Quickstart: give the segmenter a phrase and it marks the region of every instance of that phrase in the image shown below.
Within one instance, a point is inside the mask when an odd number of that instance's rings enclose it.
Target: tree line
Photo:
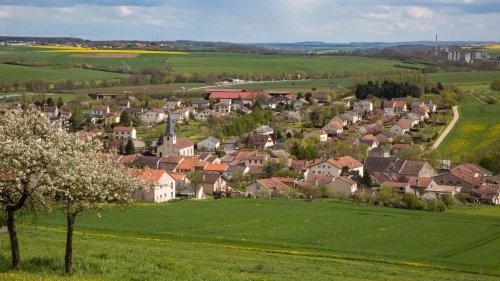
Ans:
[[[422,93],[421,89],[417,85],[411,84],[408,82],[399,83],[397,82],[385,80],[381,83],[377,81],[374,82],[370,80],[365,84],[358,84],[355,89],[355,94],[356,98],[361,100],[366,99],[368,95],[371,95],[380,98],[388,99],[397,98],[405,98],[409,96],[416,98],[420,97]]]

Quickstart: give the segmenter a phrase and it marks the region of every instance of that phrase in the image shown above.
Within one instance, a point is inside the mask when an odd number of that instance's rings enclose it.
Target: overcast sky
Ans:
[[[433,40],[436,32],[441,40],[485,40],[500,41],[500,0],[423,0],[417,1],[379,0],[200,0],[20,0],[0,0],[0,35],[37,36],[70,36],[99,40],[105,39],[172,40],[182,39],[212,41],[224,41],[245,43],[317,41],[332,42],[387,42]]]

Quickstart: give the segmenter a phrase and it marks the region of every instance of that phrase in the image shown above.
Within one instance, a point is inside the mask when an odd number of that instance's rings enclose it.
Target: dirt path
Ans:
[[[432,146],[433,149],[436,149],[446,137],[453,128],[458,120],[459,118],[458,106],[453,106],[453,113],[454,115],[452,120],[450,123]]]

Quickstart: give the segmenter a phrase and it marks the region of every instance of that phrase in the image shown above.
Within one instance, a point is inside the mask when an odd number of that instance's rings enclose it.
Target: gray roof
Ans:
[[[208,137],[202,141],[206,141],[214,143],[214,144],[219,143],[220,143],[220,140],[219,140],[214,137],[210,136]]]
[[[364,169],[368,171],[369,173],[380,172],[384,173],[385,172],[389,172],[389,170],[393,168],[396,163],[396,158],[394,157],[367,157],[365,160],[364,165]]]

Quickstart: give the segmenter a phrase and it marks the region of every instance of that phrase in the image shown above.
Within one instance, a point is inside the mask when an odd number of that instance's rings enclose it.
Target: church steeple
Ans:
[[[167,128],[166,126],[165,136],[175,137],[176,135],[175,131],[174,130],[175,128],[171,117],[171,113],[169,111],[168,115]]]

